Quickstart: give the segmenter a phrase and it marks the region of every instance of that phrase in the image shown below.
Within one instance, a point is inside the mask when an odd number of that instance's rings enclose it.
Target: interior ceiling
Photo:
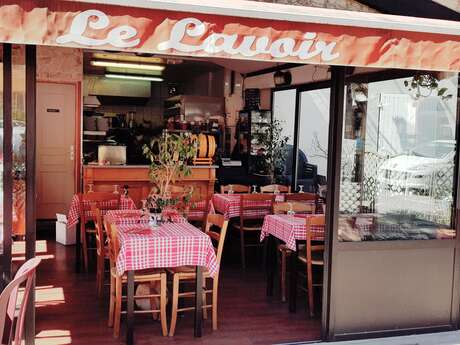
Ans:
[[[104,75],[106,68],[102,67],[95,67],[90,64],[91,60],[99,60],[122,61],[140,63],[164,64],[166,67],[162,74],[166,79],[175,82],[182,80],[193,74],[214,71],[222,67],[244,74],[273,67],[278,63],[268,62],[219,58],[185,58],[169,56],[155,56],[147,54],[140,55],[121,53],[99,53],[98,58],[94,58],[95,51],[85,51],[84,56],[84,73],[88,75]],[[134,73],[137,71],[128,71],[126,70],[119,73]],[[157,73],[149,73],[152,74],[159,74]]]

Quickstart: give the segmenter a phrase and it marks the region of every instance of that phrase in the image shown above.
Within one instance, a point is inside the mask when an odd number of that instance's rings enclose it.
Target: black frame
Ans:
[[[11,240],[12,232],[13,208],[12,204],[13,192],[13,177],[12,173],[13,163],[13,155],[12,134],[13,130],[12,119],[12,48],[11,44],[3,44],[3,148],[3,215],[3,252],[1,265],[2,269],[1,286],[6,285],[11,279],[11,272],[12,238]]]

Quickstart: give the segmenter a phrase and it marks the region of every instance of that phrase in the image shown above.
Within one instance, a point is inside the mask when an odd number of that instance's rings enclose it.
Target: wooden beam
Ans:
[[[36,216],[35,211],[36,201],[35,186],[36,134],[36,46],[27,45],[26,48],[26,260],[35,257],[36,227]],[[25,341],[26,345],[33,345],[35,337],[35,294],[31,292],[28,304],[25,328]],[[33,292],[35,289],[35,281],[32,287]]]

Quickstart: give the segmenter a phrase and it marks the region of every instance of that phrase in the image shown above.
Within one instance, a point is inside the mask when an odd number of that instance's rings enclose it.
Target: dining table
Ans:
[[[276,257],[276,240],[284,242],[287,248],[297,253],[299,249],[299,245],[306,242],[307,236],[306,218],[318,216],[319,215],[303,214],[294,215],[280,214],[274,215],[265,215],[261,231],[260,242],[267,240],[266,260],[267,296],[273,296],[273,290],[275,270],[277,266]],[[289,312],[296,312],[297,282],[297,255],[289,255],[290,285],[288,296],[289,306]],[[311,241],[323,242],[325,233],[324,225],[311,228]]]
[[[219,213],[224,215],[225,219],[229,219],[239,217],[241,212],[241,194],[231,194],[215,193],[212,198],[212,204],[215,211]],[[259,200],[255,201],[247,201],[248,203],[252,203],[255,207],[260,206],[262,209],[252,209],[246,211],[248,217],[249,216],[259,217],[261,218],[268,214],[269,211],[266,208],[267,204],[269,204],[269,201],[262,201]],[[276,202],[284,202],[284,194],[276,194],[275,199]]]
[[[77,273],[80,271],[81,263],[81,227],[79,223],[81,218],[82,212],[85,212],[86,217],[93,217],[91,206],[90,202],[83,202],[83,210],[81,208],[79,194],[75,194],[72,198],[69,209],[67,220],[67,229],[68,229],[76,225],[76,240],[75,247],[76,253],[75,266],[75,270]],[[130,197],[125,195],[121,195],[119,209],[124,210],[135,210],[136,208],[135,202]],[[107,211],[103,209],[105,206],[108,210],[115,205],[110,205],[110,201],[105,203],[101,203],[101,211],[104,216]]]
[[[119,275],[127,274],[127,322],[126,343],[130,345],[134,343],[134,272],[138,270],[158,268],[168,268],[184,266],[196,266],[194,331],[195,337],[202,337],[202,315],[203,269],[207,270],[211,276],[215,276],[218,271],[217,258],[210,237],[199,229],[187,222],[168,222],[153,227],[143,220],[139,212],[138,217],[139,222],[135,222],[135,217],[128,215],[129,220],[124,220],[118,211],[110,211],[105,217],[105,222],[112,222],[117,225],[117,233],[120,245],[120,249],[116,263],[116,268]]]

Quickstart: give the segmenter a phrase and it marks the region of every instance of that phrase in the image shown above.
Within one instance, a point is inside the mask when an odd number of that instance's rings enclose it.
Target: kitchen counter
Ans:
[[[139,208],[142,204],[141,200],[146,198],[150,191],[152,186],[149,176],[149,165],[83,165],[83,189],[85,192],[91,189],[94,191],[113,191],[117,189],[121,192],[126,185],[128,188],[128,194],[135,202]],[[191,174],[177,181],[176,185],[189,186],[193,187],[193,193],[192,198],[195,200],[203,200],[211,198],[214,191],[214,186],[216,179],[216,172],[217,166],[191,166]]]

